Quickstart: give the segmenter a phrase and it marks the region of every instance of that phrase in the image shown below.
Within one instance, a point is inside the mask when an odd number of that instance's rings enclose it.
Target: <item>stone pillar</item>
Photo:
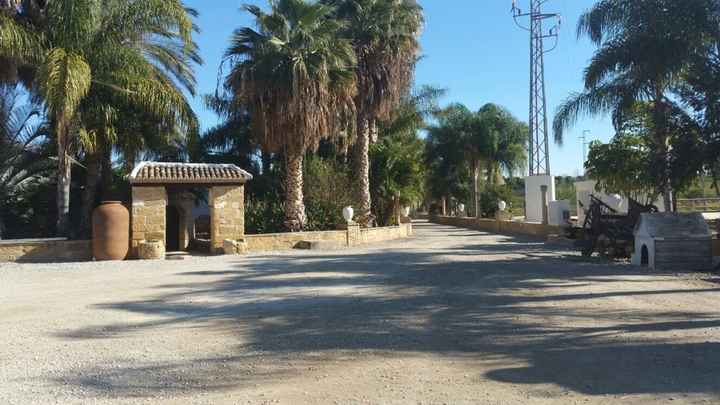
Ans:
[[[214,253],[222,253],[224,239],[236,241],[244,240],[244,189],[243,185],[234,185],[232,186],[215,186],[210,188],[209,197],[209,201],[211,229],[211,251]]]
[[[130,257],[137,257],[138,250],[137,249],[140,242],[147,240],[160,240],[164,245],[165,241],[167,194],[164,186],[154,187],[134,186],[132,189],[132,217],[131,219],[132,225],[131,248]]]
[[[362,243],[361,227],[359,223],[352,222],[347,224],[347,245],[350,247],[358,245]]]

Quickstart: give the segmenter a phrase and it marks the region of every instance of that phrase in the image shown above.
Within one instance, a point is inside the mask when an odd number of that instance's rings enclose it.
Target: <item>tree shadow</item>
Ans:
[[[283,367],[248,375],[244,372],[248,358],[259,352],[265,362],[291,357],[316,364],[351,353],[368,352],[386,356],[426,353],[468,359],[479,363],[495,358],[528,366],[496,368],[480,374],[495,381],[519,384],[556,384],[579,393],[598,395],[682,393],[719,394],[720,351],[717,343],[675,342],[668,335],[677,331],[704,332],[720,327],[717,310],[708,308],[690,313],[672,309],[673,296],[684,294],[714,294],[720,291],[711,284],[686,288],[664,288],[647,279],[648,272],[629,266],[568,261],[557,257],[550,248],[531,239],[508,237],[489,239],[487,245],[462,236],[447,232],[455,228],[422,224],[415,227],[420,236],[414,244],[397,243],[367,251],[286,253],[281,255],[258,255],[226,262],[211,270],[178,272],[170,283],[155,286],[147,299],[96,304],[94,308],[152,316],[153,321],[82,327],[58,336],[67,340],[119,338],[167,326],[216,329],[238,335],[237,356],[220,359],[199,359],[163,366],[126,366],[111,370],[95,368],[62,379],[112,396],[157,387],[181,387],[185,390],[221,390],[240,387],[249,382],[285,379],[300,371]],[[624,307],[615,300],[659,300],[667,303],[660,307]],[[612,283],[637,283],[637,288],[612,289]],[[219,371],[217,363],[230,364],[238,373]],[[658,280],[673,281],[665,274],[657,274]],[[153,367],[166,367],[161,374]]]

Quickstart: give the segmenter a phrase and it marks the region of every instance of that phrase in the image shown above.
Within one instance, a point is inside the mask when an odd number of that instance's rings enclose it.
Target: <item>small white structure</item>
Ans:
[[[707,223],[701,214],[697,213],[686,214],[670,213],[643,213],[635,229],[635,252],[632,258],[632,264],[662,270],[688,271],[693,270],[706,270],[713,267],[712,236]]]
[[[542,190],[543,186],[547,187],[547,196],[546,204],[548,204],[556,199],[555,181],[553,176],[549,175],[539,175],[535,176],[530,176],[525,178],[525,208],[526,222],[542,223],[543,219],[543,199]]]
[[[548,220],[549,225],[558,226],[564,226],[569,224],[570,216],[570,202],[566,200],[560,200],[558,201],[553,201],[549,202],[548,216],[549,222]]]

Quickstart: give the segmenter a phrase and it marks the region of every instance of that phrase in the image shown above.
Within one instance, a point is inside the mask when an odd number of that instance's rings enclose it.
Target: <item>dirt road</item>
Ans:
[[[693,276],[651,274],[628,266],[585,262],[573,254],[561,254],[538,242],[419,222],[415,238],[368,248],[327,252],[295,252],[244,257],[195,258],[183,261],[66,264],[54,265],[0,265],[0,404],[127,404],[362,403],[503,404],[720,403],[720,284]]]

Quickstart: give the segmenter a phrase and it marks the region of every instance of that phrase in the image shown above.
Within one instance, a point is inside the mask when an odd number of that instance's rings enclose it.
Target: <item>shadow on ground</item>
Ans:
[[[674,310],[671,303],[656,310],[580,305],[594,299],[601,303],[623,298],[664,297],[670,302],[675,294],[720,293],[712,283],[696,289],[651,289],[651,283],[636,276],[648,274],[629,266],[563,260],[536,240],[506,237],[497,244],[482,244],[483,233],[420,223],[416,227],[419,236],[413,243],[402,243],[361,254],[302,254],[243,258],[223,268],[178,273],[174,283],[156,286],[147,300],[106,303],[96,307],[162,317],[157,321],[75,329],[61,336],[67,339],[97,339],[114,338],[169,326],[228,331],[238,335],[237,356],[223,359],[201,358],[165,366],[173,372],[161,373],[153,369],[129,365],[115,369],[83,370],[82,376],[66,376],[62,379],[112,395],[132,393],[139,387],[187,390],[222,390],[253,382],[285,378],[298,370],[277,368],[251,373],[249,359],[318,362],[360,352],[388,356],[430,353],[481,362],[515,362],[523,367],[499,367],[478,373],[477,377],[516,384],[554,383],[574,392],[595,395],[613,394],[694,393],[720,394],[720,342],[677,343],[656,333],[720,328],[720,322],[713,308],[691,314]],[[635,289],[594,293],[576,292],[588,286],[619,281],[638,284]]]

